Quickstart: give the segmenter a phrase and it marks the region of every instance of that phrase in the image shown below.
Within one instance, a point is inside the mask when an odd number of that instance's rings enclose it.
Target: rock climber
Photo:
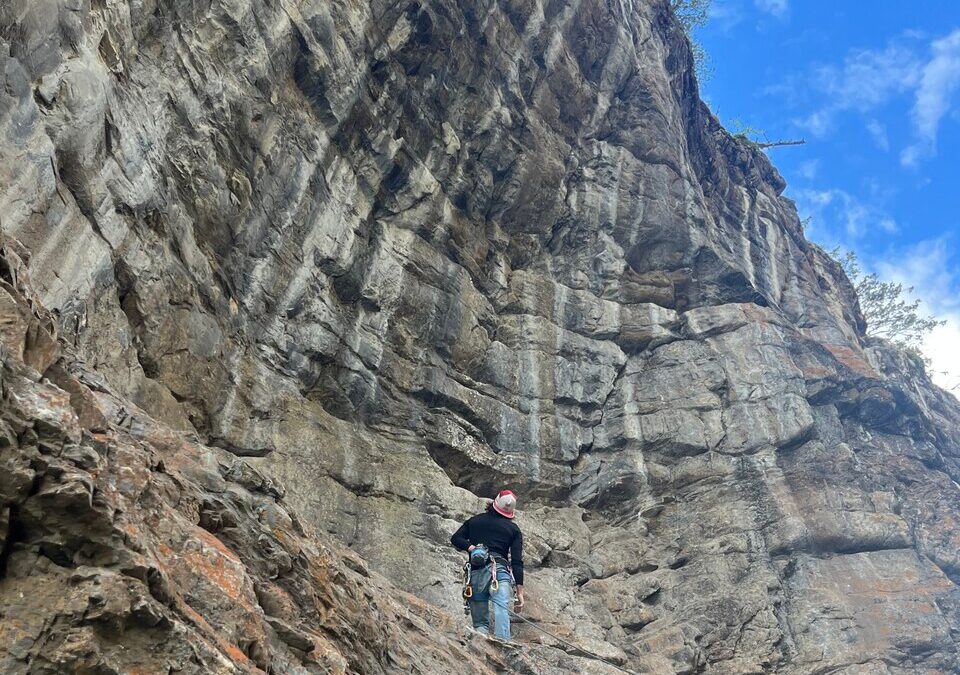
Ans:
[[[510,616],[508,610],[511,600],[511,589],[515,586],[516,594],[515,612],[521,610],[524,604],[523,577],[522,535],[518,525],[514,522],[516,503],[516,497],[511,490],[502,490],[487,507],[486,511],[470,518],[451,536],[451,542],[457,549],[468,552],[470,559],[465,567],[470,590],[465,587],[464,596],[468,603],[473,627],[484,635],[490,632],[489,603],[493,603],[493,608],[496,638],[510,640]]]

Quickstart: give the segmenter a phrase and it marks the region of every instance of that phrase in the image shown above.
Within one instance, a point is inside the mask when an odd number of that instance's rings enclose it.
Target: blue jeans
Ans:
[[[508,570],[498,563],[497,570],[497,577],[500,585],[496,591],[491,589],[486,592],[475,593],[474,598],[470,602],[471,617],[474,628],[484,634],[489,634],[490,630],[489,611],[489,603],[493,603],[493,609],[496,637],[507,640],[511,638],[510,629],[510,616],[507,610],[512,600],[511,576]]]

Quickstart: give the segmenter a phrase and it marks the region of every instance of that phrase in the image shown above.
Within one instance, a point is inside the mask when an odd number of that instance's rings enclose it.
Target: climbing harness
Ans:
[[[470,615],[470,601],[473,596],[473,588],[471,582],[471,567],[469,559],[464,565],[463,570],[463,586],[462,595],[464,603],[463,608],[466,615]]]
[[[471,552],[470,557],[463,567],[463,586],[462,595],[464,603],[464,613],[470,615],[470,602],[475,599],[486,601],[489,597],[490,592],[496,593],[499,588],[499,581],[496,577],[497,573],[496,561],[489,554],[485,547],[479,546]],[[486,579],[489,573],[489,581]]]
[[[498,573],[497,561],[483,544],[479,544],[469,553],[469,557],[463,568],[463,588],[462,595],[464,602],[464,613],[470,615],[469,604],[476,594],[479,600],[481,595],[485,596],[490,592],[495,593],[499,590],[500,584]],[[506,568],[510,575],[511,582],[513,585],[513,575],[508,564]],[[490,582],[486,581],[485,574],[490,574]]]

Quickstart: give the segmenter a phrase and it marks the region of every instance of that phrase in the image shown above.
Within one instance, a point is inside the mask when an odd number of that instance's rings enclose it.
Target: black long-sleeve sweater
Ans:
[[[523,585],[523,575],[522,534],[518,525],[510,519],[500,515],[491,509],[468,519],[451,537],[451,542],[458,550],[467,551],[470,545],[484,544],[492,556],[504,562],[510,561],[516,585]]]

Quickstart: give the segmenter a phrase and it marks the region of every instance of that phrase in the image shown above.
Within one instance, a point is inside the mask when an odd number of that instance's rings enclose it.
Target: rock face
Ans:
[[[633,671],[657,673],[951,673],[959,670],[960,592],[960,406],[907,357],[867,340],[852,289],[835,263],[806,240],[782,180],[763,153],[724,131],[698,98],[689,47],[666,2],[638,0],[446,0],[364,3],[340,0],[7,0],[0,9],[0,214],[7,253],[0,316],[5,353],[2,497],[4,669],[14,672],[181,670],[521,671],[610,669],[541,644],[537,633],[520,628],[521,648],[506,654],[458,637],[457,556],[446,541],[461,520],[503,485],[520,492],[529,572],[529,615],[554,631]]]
[[[116,395],[107,383],[58,351],[48,316],[24,284],[25,270],[17,253],[6,246],[0,253],[0,294],[4,329],[0,349],[2,479],[0,485],[4,547],[0,559],[0,670],[5,673],[346,673],[450,673],[502,671],[557,672],[594,668],[554,649],[499,652],[465,634],[442,611],[394,588],[351,551],[319,545],[282,501],[283,487],[225,450],[207,447],[157,422]]]

